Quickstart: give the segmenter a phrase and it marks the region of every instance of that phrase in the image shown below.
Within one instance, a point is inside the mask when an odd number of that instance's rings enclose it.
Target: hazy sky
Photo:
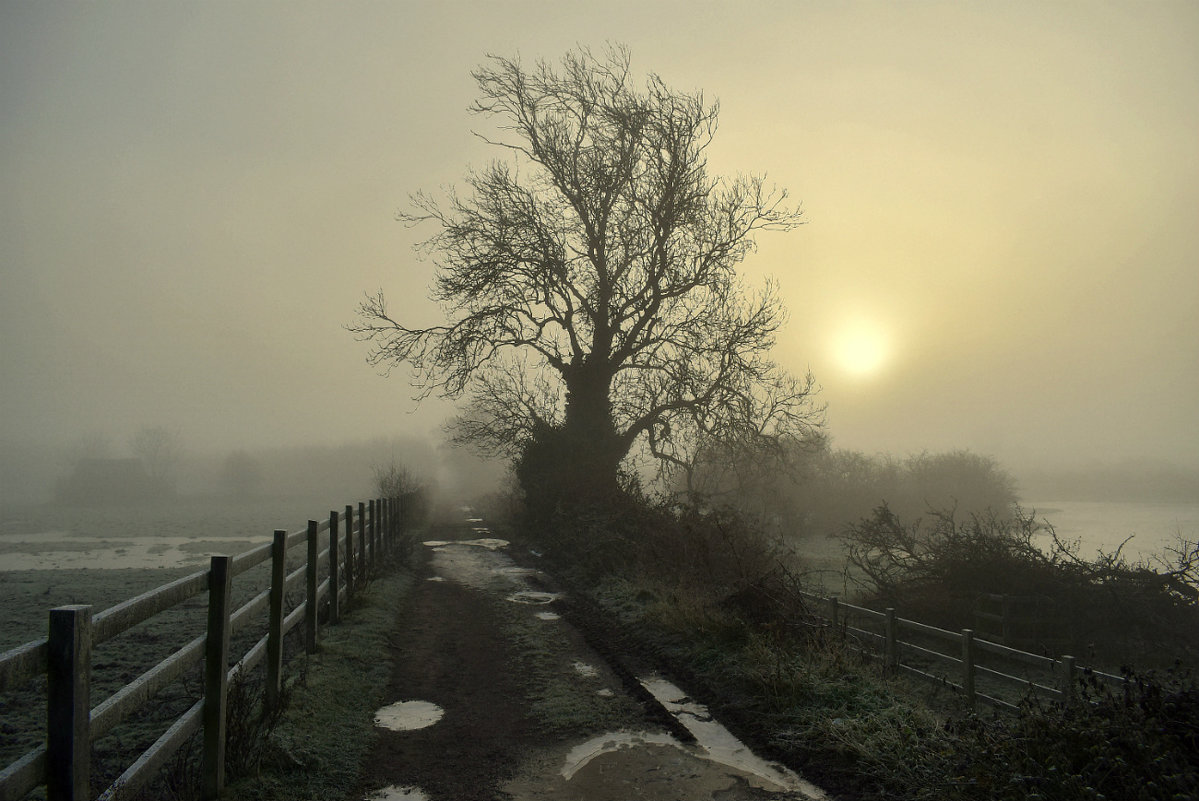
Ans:
[[[40,3],[0,0],[0,442],[104,434],[119,443],[144,424],[176,427],[189,447],[222,449],[436,430],[447,407],[414,408],[403,373],[384,379],[364,364],[365,347],[343,330],[363,292],[380,289],[427,322],[433,310],[425,299],[432,268],[410,252],[422,235],[393,220],[411,192],[453,184],[494,155],[471,134],[472,69],[489,53],[556,59],[575,44],[626,43],[636,68],[721,101],[721,125],[710,163],[719,172],[762,171],[804,205],[807,224],[789,235],[766,235],[743,270],[752,285],[775,275],[791,313],[777,357],[797,372],[810,367],[822,387],[834,444],[871,452],[969,448],[1018,466],[1134,458],[1199,463],[1199,4],[1192,2],[636,2]]]

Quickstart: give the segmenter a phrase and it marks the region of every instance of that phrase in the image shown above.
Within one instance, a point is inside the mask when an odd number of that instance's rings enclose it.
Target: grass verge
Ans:
[[[355,597],[355,606],[339,625],[323,628],[319,652],[310,657],[303,679],[292,688],[288,708],[267,741],[257,775],[231,783],[221,798],[231,801],[312,801],[341,798],[356,784],[362,763],[376,735],[372,717],[381,705],[392,667],[389,639],[413,586],[413,575],[405,569],[371,581],[368,591]]]

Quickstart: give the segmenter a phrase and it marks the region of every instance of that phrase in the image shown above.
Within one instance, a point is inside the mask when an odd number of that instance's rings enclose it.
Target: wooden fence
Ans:
[[[305,650],[311,654],[317,647],[319,611],[327,609],[327,623],[336,624],[366,580],[401,540],[402,503],[397,497],[349,506],[294,533],[276,529],[272,542],[233,557],[211,556],[210,566],[93,615],[91,605],[64,606],[50,610],[48,636],[0,654],[0,693],[18,687],[40,675],[46,675],[47,734],[45,747],[36,748],[0,771],[0,801],[17,801],[44,783],[49,801],[83,801],[90,798],[91,744],[151,701],[155,694],[203,660],[203,697],[180,717],[98,797],[106,801],[145,785],[195,732],[202,730],[202,791],[205,798],[215,798],[224,787],[228,683],[266,660],[266,704],[277,704],[283,684],[284,635],[303,622]],[[92,708],[90,704],[91,648],[204,591],[208,591],[207,631]],[[231,579],[270,559],[270,586],[236,610],[231,607]],[[266,611],[266,633],[230,666],[230,635],[260,619]],[[305,543],[304,565],[288,574],[287,551]],[[284,615],[284,594],[303,585],[304,600]]]
[[[979,701],[1004,710],[1018,710],[1017,701],[1029,693],[1051,700],[1069,702],[1074,699],[1077,679],[1082,670],[1071,655],[1052,658],[1023,651],[977,637],[971,628],[956,632],[898,617],[894,608],[878,611],[846,603],[835,597],[829,598],[803,593],[834,630],[843,633],[851,647],[864,654],[881,659],[885,671],[901,673],[959,690],[972,709]],[[1087,667],[1086,674],[1116,685],[1125,683],[1123,678]]]

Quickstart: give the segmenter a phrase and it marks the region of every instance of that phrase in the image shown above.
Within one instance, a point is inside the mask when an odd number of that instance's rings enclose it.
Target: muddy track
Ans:
[[[624,625],[580,588],[561,579],[542,574],[541,579],[547,588],[564,595],[560,608],[591,647],[604,657],[633,693],[647,702],[659,723],[685,742],[694,739],[689,731],[657,703],[636,677],[656,673],[672,677],[689,688],[715,713],[734,735],[764,757],[780,762],[793,762],[795,755],[771,743],[771,730],[764,725],[749,700],[730,697],[726,689],[715,685],[710,679],[699,673],[646,632]],[[822,771],[817,764],[791,765],[831,790],[836,787],[836,797],[842,801],[852,801],[856,796],[851,789],[841,787],[835,771]]]
[[[493,537],[478,521],[437,531],[418,557],[418,581],[401,614],[388,646],[394,667],[385,696],[389,708],[436,709],[428,721],[412,726],[399,722],[395,730],[381,729],[360,781],[346,799],[438,801],[449,799],[578,799],[582,801],[693,799],[810,798],[821,794],[791,773],[757,759],[704,709],[668,681],[655,677],[662,663],[644,642],[613,624],[583,593],[572,593],[541,570],[540,560]]]

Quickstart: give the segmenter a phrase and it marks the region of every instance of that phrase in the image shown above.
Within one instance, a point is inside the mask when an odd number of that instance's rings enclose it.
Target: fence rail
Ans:
[[[1064,655],[1056,659],[1023,651],[977,637],[971,628],[956,632],[898,617],[894,608],[878,611],[847,603],[837,598],[802,593],[806,600],[813,603],[819,617],[845,636],[855,650],[874,658],[880,658],[886,671],[908,675],[961,691],[971,708],[981,701],[999,709],[1013,710],[1019,708],[1011,699],[1030,693],[1049,699],[1070,702],[1075,697],[1074,688],[1080,669],[1072,656]],[[1089,668],[1087,674],[1112,684],[1124,684],[1125,678]]]
[[[48,636],[0,654],[0,692],[16,689],[39,676],[46,675],[47,745],[32,750],[0,771],[0,801],[17,801],[44,783],[49,801],[83,801],[90,796],[90,758],[93,743],[147,704],[157,693],[203,661],[203,697],[185,712],[98,797],[105,801],[144,785],[195,733],[202,730],[202,791],[205,798],[215,798],[224,787],[228,683],[266,660],[266,704],[278,704],[283,684],[283,638],[303,622],[306,653],[317,650],[320,611],[327,610],[329,625],[338,623],[355,596],[398,544],[404,516],[400,497],[352,505],[293,533],[277,529],[271,542],[235,556],[212,556],[208,568],[183,577],[93,615],[91,605],[72,605],[49,610]],[[208,598],[207,630],[93,707],[90,696],[92,648],[207,590]],[[269,560],[271,564],[270,586],[236,609],[232,608],[232,579]],[[267,611],[266,633],[230,666],[230,635],[257,621]],[[306,544],[304,564],[289,574],[285,568],[289,549]],[[303,584],[303,600],[284,616],[285,594]]]

